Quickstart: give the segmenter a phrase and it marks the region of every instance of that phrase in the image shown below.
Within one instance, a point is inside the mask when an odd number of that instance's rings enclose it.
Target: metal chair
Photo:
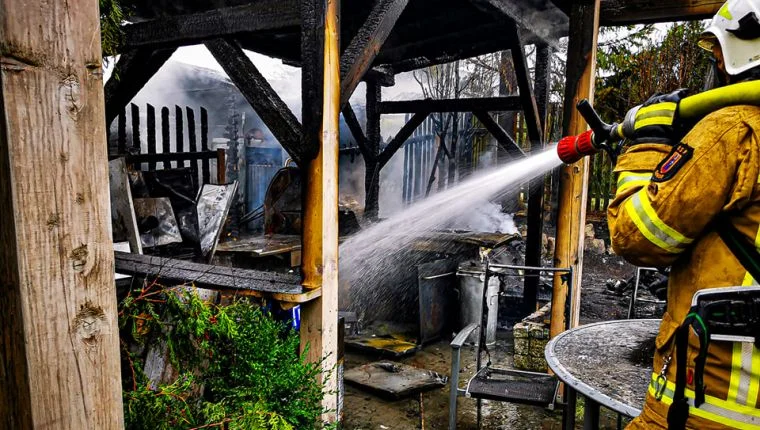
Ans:
[[[660,271],[656,268],[648,267],[637,267],[635,277],[634,286],[629,303],[629,307],[627,317],[629,319],[635,318],[635,305],[637,301],[647,303],[662,304],[667,303],[663,300],[651,299],[637,299],[637,296],[640,283],[641,273],[644,271],[656,272]]]
[[[520,270],[526,273],[534,273],[536,277],[543,272],[562,273],[572,296],[572,268],[553,268],[507,265],[493,264],[485,257],[483,298],[480,323],[471,323],[461,330],[451,342],[452,354],[452,363],[450,381],[449,430],[455,430],[457,419],[457,398],[461,396],[477,399],[477,427],[481,425],[481,408],[483,399],[539,406],[553,410],[559,387],[557,376],[541,373],[501,368],[491,366],[490,360],[483,367],[482,352],[487,351],[485,326],[488,317],[487,294],[489,278],[496,273],[494,269],[505,269]],[[461,348],[474,330],[478,330],[478,340],[476,350],[477,364],[475,373],[469,380],[465,389],[459,388],[459,375],[461,360]]]

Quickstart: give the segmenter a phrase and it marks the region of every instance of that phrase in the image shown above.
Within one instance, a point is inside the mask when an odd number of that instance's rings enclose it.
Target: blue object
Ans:
[[[269,144],[260,140],[251,140],[246,149],[246,212],[251,212],[263,206],[268,186],[275,174],[281,167],[283,163],[282,148],[276,144]],[[255,219],[248,224],[249,230],[260,230],[263,226],[263,216]]]

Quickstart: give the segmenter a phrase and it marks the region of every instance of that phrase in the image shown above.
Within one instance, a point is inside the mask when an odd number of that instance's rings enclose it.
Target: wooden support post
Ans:
[[[335,367],[337,362],[338,288],[338,172],[340,99],[339,0],[301,0],[302,24],[301,50],[302,54],[303,139],[318,143],[316,157],[303,159],[305,184],[302,258],[303,286],[310,290],[322,289],[321,297],[303,305],[301,312],[301,348],[308,348],[308,359],[314,362],[321,361],[323,368],[322,376],[326,394],[322,404],[325,411],[323,418],[327,423],[336,421],[337,397],[337,378]]]
[[[80,0],[65,4],[20,0],[2,0],[0,27],[0,201],[0,397],[0,429],[122,429],[123,417],[117,312],[110,219],[109,186],[98,6],[96,0]]]
[[[122,54],[116,63],[111,77],[106,83],[104,88],[105,96],[105,108],[106,126],[109,127],[111,123],[152,77],[174,53],[175,48],[158,50],[142,48],[128,51]]]
[[[585,156],[582,160],[572,165],[561,167],[555,258],[555,267],[574,267],[572,283],[573,290],[569,316],[571,328],[578,324],[580,305],[586,203],[589,166],[589,158]],[[585,98],[593,101],[600,0],[585,0],[573,3],[570,16],[570,36],[568,50],[567,72],[564,107],[563,135],[576,135],[587,130],[587,125],[575,108],[578,101]],[[559,276],[555,276],[553,290],[551,327],[550,332],[552,337],[564,331],[566,326],[566,309],[568,294],[567,286]]]
[[[525,262],[527,266],[542,266],[543,230],[543,214],[545,176],[542,175],[529,181],[527,217],[527,234]],[[538,116],[537,121],[543,132],[546,122],[546,110],[548,106],[550,66],[550,48],[546,45],[538,44],[536,48],[535,84],[534,89],[536,112]],[[524,309],[523,313],[528,314],[536,311],[538,287],[540,280],[538,276],[527,276],[525,280],[525,285],[523,299]],[[537,152],[543,149],[543,142],[538,142],[531,136],[531,152]],[[530,129],[531,121],[528,121],[529,137],[531,134]]]
[[[399,17],[406,7],[409,0],[377,0],[367,19],[346,49],[341,58],[341,106],[345,105],[348,101],[359,83],[371,66],[374,60],[394,26]]]
[[[379,163],[380,143],[381,138],[380,129],[380,119],[379,104],[381,101],[381,86],[375,81],[369,80],[366,86],[367,91],[366,100],[366,113],[367,147],[370,157],[364,159],[365,163],[365,202],[364,215],[365,219],[376,220],[379,212],[380,172],[382,167]]]
[[[305,153],[309,152],[312,156],[315,151],[316,141],[302,140],[303,131],[297,119],[250,60],[236,43],[225,39],[216,39],[205,43],[205,45],[251,105],[293,160],[300,165],[302,160],[306,158]],[[301,145],[308,143],[309,149]]]

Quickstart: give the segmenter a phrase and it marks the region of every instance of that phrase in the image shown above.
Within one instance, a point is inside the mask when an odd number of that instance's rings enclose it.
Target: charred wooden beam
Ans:
[[[311,160],[317,155],[321,133],[321,127],[323,107],[324,55],[323,57],[325,5],[316,0],[300,0],[300,12],[302,21],[300,42],[302,107],[302,122],[303,126],[302,145],[306,154],[304,160]]]
[[[343,117],[357,144],[364,160],[370,160],[376,156],[372,154],[367,145],[367,138],[364,133],[352,107],[350,103],[346,103],[342,110]]]
[[[453,99],[432,99],[384,102],[380,103],[380,112],[384,114],[413,113],[436,112],[472,112],[476,110],[489,112],[500,111],[510,111],[522,109],[522,101],[520,97],[516,96],[508,96],[506,97],[497,97]]]
[[[525,262],[527,266],[542,266],[543,225],[543,217],[545,175],[541,175],[529,181],[527,216],[527,233]],[[546,110],[548,105],[551,59],[551,49],[546,45],[537,45],[536,57],[534,93],[540,124],[543,130],[546,123]],[[539,276],[527,276],[525,280],[523,299],[523,314],[528,315],[536,310],[537,297],[539,282]],[[541,142],[532,141],[531,150],[535,151],[543,148]]]
[[[401,14],[408,4],[408,0],[377,0],[367,19],[352,40],[341,57],[341,106],[346,103],[365,74],[369,69]]]
[[[721,0],[677,0],[665,1],[643,0],[604,0],[601,5],[600,25],[613,26],[647,23],[705,19],[713,16],[725,2]]]
[[[399,73],[448,62],[461,58],[467,58],[498,51],[504,49],[510,44],[503,31],[503,24],[486,24],[460,31],[445,31],[435,35],[428,35],[421,39],[405,39],[387,43],[376,59],[376,64],[390,65],[395,73]]]
[[[194,44],[208,40],[241,34],[285,29],[291,27],[298,27],[300,23],[297,0],[261,0],[242,6],[222,8],[194,14],[174,16],[165,16],[151,20],[123,26],[124,34],[123,50],[127,50],[142,47],[174,47]]]
[[[674,0],[670,1],[638,0],[603,0],[601,4],[600,19],[600,25],[607,26],[615,26],[635,24],[705,19],[714,15],[725,2],[721,0]],[[556,5],[569,15],[572,0],[552,0]]]
[[[298,294],[303,292],[299,278],[290,274],[217,266],[163,257],[133,254],[115,251],[115,270],[119,273],[139,277],[158,279],[166,285],[175,284],[179,285],[192,283],[198,287],[217,290],[245,292],[254,290],[263,293]]]
[[[364,215],[366,219],[372,220],[376,220],[379,212],[380,172],[382,166],[379,159],[381,135],[380,130],[380,116],[379,105],[381,102],[381,86],[373,81],[368,81],[366,88],[366,109],[367,147],[370,157],[365,159],[365,208]]]
[[[251,105],[293,160],[300,165],[304,155],[304,149],[302,143],[303,134],[301,125],[285,103],[281,99],[239,46],[235,43],[225,39],[216,39],[205,43],[205,45],[225,71],[233,82]]]
[[[394,72],[392,68],[388,66],[379,66],[371,69],[367,71],[364,77],[365,82],[371,80],[376,82],[380,85],[384,87],[390,87],[395,85],[395,76]]]
[[[535,144],[541,145],[542,137],[542,128],[534,95],[526,58],[517,28],[515,23],[508,24],[506,30],[512,42],[511,51],[515,74],[517,78],[518,87],[529,139],[531,140],[531,148]]]
[[[417,127],[423,123],[430,113],[430,111],[420,112],[415,113],[396,135],[388,144],[380,154],[378,159],[380,170],[384,167],[393,156],[397,150],[401,147],[417,128]]]
[[[543,5],[543,10],[538,9],[536,5],[528,1],[519,2],[511,0],[470,0],[473,5],[489,15],[499,17],[503,23],[513,23],[535,35],[537,40],[559,49],[558,33],[567,34],[568,24],[568,16],[550,2]]]
[[[480,110],[475,110],[474,114],[486,129],[508,153],[508,154],[514,158],[520,158],[526,156],[519,146],[509,135],[491,116],[488,112]]]
[[[140,48],[123,53],[116,63],[111,77],[104,85],[106,122],[107,126],[115,119],[124,108],[136,95],[150,79],[174,53],[175,49],[167,49],[155,50],[147,48]]]

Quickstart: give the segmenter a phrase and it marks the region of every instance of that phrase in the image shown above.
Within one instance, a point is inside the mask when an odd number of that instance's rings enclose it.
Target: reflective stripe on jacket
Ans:
[[[617,193],[607,212],[613,250],[635,265],[662,267],[671,266],[667,308],[656,341],[654,372],[659,375],[665,358],[673,354],[674,333],[686,316],[694,293],[701,289],[725,286],[748,285],[756,283],[727,248],[710,224],[718,213],[727,212],[738,230],[760,249],[760,107],[737,106],[718,110],[700,121],[682,140],[691,154],[687,161],[678,163],[667,175],[661,175],[674,148],[661,144],[641,144],[632,146],[620,157],[615,170],[619,174]],[[760,430],[760,352],[750,344],[712,341],[709,348],[704,378],[708,401],[698,409],[691,406],[687,427],[699,429],[747,428]],[[655,382],[650,388],[642,414],[630,424],[631,429],[667,428],[667,415],[675,379],[675,359],[667,370],[667,384],[659,400],[654,396]],[[699,345],[693,332],[690,339],[688,358],[692,367]],[[686,392],[693,397],[694,387],[690,380]]]

